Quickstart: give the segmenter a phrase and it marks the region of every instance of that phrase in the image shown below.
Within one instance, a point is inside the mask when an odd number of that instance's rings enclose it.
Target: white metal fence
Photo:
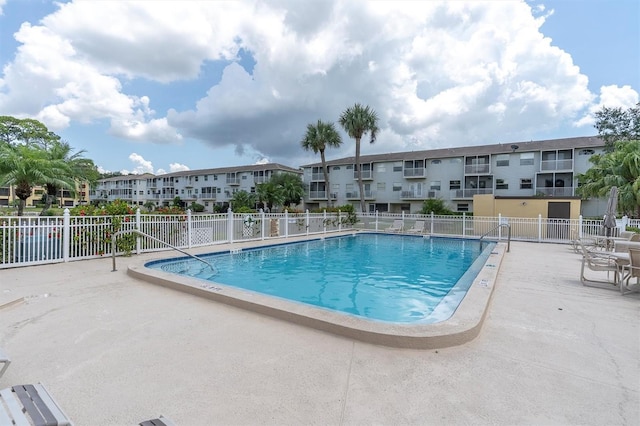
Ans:
[[[375,213],[350,216],[344,213],[274,213],[238,214],[231,212],[224,214],[144,215],[138,211],[135,215],[115,216],[70,216],[67,209],[62,217],[0,217],[0,269],[4,268],[96,258],[111,254],[111,239],[114,232],[136,229],[180,249],[243,241],[285,238],[290,236],[311,235],[351,229],[382,231],[390,227],[394,220],[402,219],[405,231],[419,220],[424,221],[426,234],[476,238],[484,236],[501,239],[506,237],[504,228],[497,225],[510,224],[512,240],[567,243],[580,237],[603,234],[603,220],[562,220],[558,219],[491,217]],[[118,254],[150,252],[168,249],[164,244],[132,234],[124,234],[116,239]],[[626,226],[640,227],[640,221],[623,218],[619,222],[618,232]]]

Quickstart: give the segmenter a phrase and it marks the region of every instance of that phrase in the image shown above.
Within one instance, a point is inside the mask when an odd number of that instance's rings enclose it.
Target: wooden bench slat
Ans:
[[[33,385],[42,400],[47,406],[51,413],[55,418],[59,426],[68,426],[72,424],[66,415],[55,401],[43,384],[39,383],[34,385]]]
[[[12,388],[22,404],[28,416],[32,419],[33,423],[37,426],[43,426],[47,425],[46,421],[44,417],[40,412],[36,405],[27,391],[24,385],[19,385]]]

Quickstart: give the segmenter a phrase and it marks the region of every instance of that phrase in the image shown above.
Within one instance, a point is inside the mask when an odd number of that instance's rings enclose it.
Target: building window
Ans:
[[[214,180],[218,180],[218,176],[217,175],[213,175]]]
[[[579,155],[592,155],[596,152],[592,149],[583,149],[579,151]]]
[[[402,165],[394,165],[393,168],[393,172],[402,172],[403,168]]]
[[[534,163],[534,153],[529,152],[527,153],[521,153],[520,156],[520,164],[521,166],[528,165],[533,165]]]
[[[386,182],[378,182],[377,185],[377,191],[385,191],[386,189]]]
[[[496,189],[508,189],[508,184],[507,180],[503,179],[496,179]]]
[[[353,165],[347,165],[346,168],[346,170],[353,170]]]
[[[244,180],[248,179],[247,178],[247,176],[246,175],[242,175],[241,179]]]
[[[382,172],[382,173],[386,172],[386,165],[384,164],[377,164],[376,167],[378,172]]]
[[[335,171],[339,171],[340,170],[340,166],[334,166],[332,169]]]
[[[393,192],[398,192],[402,190],[402,183],[400,183],[394,182],[392,188]]]
[[[459,164],[463,161],[462,160],[461,158],[453,158],[452,160],[451,158],[449,162],[452,164]]]
[[[436,160],[432,160],[431,163],[433,165],[441,164],[441,160],[437,159]]]
[[[451,180],[450,183],[450,190],[456,190],[461,189],[461,181],[459,180]]]
[[[457,211],[460,212],[468,212],[469,210],[469,204],[467,203],[458,203],[457,206]]]
[[[520,189],[532,189],[532,179],[520,179]]]
[[[501,154],[496,156],[496,166],[499,167],[509,166],[509,154]]]
[[[434,181],[430,182],[430,190],[440,190],[441,188],[441,181]]]
[[[195,181],[198,182],[199,176],[195,176]]]
[[[208,175],[204,175],[204,181],[208,181]]]

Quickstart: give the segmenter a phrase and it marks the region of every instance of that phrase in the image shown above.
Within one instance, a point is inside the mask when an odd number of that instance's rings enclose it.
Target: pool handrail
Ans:
[[[507,241],[507,252],[510,252],[510,248],[511,230],[510,224],[506,223],[500,223],[500,224],[490,230],[486,232],[481,236],[479,240],[480,240],[481,244],[484,237],[488,235],[490,233],[502,227],[507,227],[508,232]]]
[[[112,272],[117,271],[116,266],[116,240],[117,236],[129,233],[133,233],[143,237],[145,237],[160,243],[170,248],[180,252],[201,262],[207,264],[215,273],[215,269],[213,265],[207,261],[201,258],[187,252],[166,242],[152,236],[136,229],[130,229],[128,230],[123,230],[115,232],[112,236]]]

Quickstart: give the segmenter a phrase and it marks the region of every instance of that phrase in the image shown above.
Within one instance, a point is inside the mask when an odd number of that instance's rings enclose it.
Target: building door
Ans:
[[[566,240],[570,240],[570,202],[548,202],[548,211],[547,215],[548,219],[547,232],[547,237],[553,239]]]

